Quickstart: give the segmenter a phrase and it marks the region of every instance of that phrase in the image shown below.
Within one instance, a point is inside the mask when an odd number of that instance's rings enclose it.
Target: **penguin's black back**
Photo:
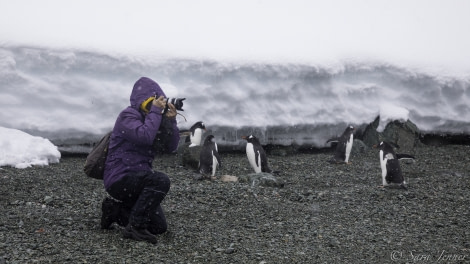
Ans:
[[[338,139],[338,142],[335,150],[335,154],[334,159],[344,161],[346,157],[346,147],[354,128],[352,126],[348,126],[343,133]]]
[[[387,167],[387,174],[385,178],[388,184],[389,183],[395,183],[399,184],[404,182],[404,178],[400,167],[398,159],[389,159],[391,160],[387,160],[386,169]]]
[[[254,139],[257,139],[253,141],[253,144],[255,153],[259,152],[259,153],[261,160],[261,171],[264,172],[270,173],[271,171],[271,170],[268,165],[268,162],[266,153],[262,146],[257,138]]]
[[[335,160],[339,160],[344,161],[346,157],[346,147],[347,141],[343,141],[341,137],[340,140],[337,145],[335,151],[335,157],[334,155]]]
[[[216,143],[212,141],[214,137],[213,135],[209,135],[205,138],[200,154],[200,159],[199,168],[200,172],[205,173],[210,173],[213,165],[213,156],[215,156],[220,166],[221,163],[219,154],[216,148]]]

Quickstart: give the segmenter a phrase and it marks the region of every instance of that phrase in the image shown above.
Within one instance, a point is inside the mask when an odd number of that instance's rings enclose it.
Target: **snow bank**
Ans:
[[[58,163],[61,157],[61,155],[56,146],[55,146],[47,139],[30,135],[19,130],[0,127],[0,166],[10,166],[21,169],[37,165],[43,166],[52,163]]]
[[[34,135],[48,138],[57,145],[69,144],[76,145],[95,141],[112,128],[119,112],[129,105],[129,96],[133,85],[138,78],[146,76],[156,80],[170,97],[186,97],[184,114],[188,121],[178,117],[180,129],[188,128],[196,122],[202,120],[208,128],[226,127],[224,134],[237,134],[236,129],[266,131],[265,144],[273,143],[270,139],[280,139],[284,142],[300,142],[322,147],[327,139],[342,132],[347,124],[361,125],[371,123],[380,113],[382,129],[386,121],[394,118],[411,120],[421,131],[441,133],[470,133],[470,78],[433,75],[384,63],[347,61],[333,65],[295,64],[234,63],[218,61],[179,59],[138,59],[134,57],[112,56],[97,52],[14,46],[0,47],[0,126],[18,129]],[[216,138],[220,144],[238,144],[238,142],[223,142],[227,138]]]

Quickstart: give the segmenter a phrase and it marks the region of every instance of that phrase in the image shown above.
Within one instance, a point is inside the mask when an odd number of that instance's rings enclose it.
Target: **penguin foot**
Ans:
[[[380,185],[376,187],[380,188],[385,188],[385,186],[383,185]]]

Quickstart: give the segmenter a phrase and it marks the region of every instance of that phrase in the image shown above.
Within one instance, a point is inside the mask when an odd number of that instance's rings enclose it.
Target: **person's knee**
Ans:
[[[165,174],[161,172],[156,172],[149,175],[146,180],[146,184],[147,186],[151,186],[160,191],[166,193],[168,192],[170,188],[171,182],[168,176]]]
[[[159,188],[161,191],[166,193],[168,192],[170,188],[171,182],[169,178],[166,174],[159,172],[155,173],[158,174],[157,179],[158,184]]]
[[[168,192],[170,188],[171,182],[170,178],[165,174],[164,175],[164,182],[165,182],[164,184],[167,189],[167,193]]]

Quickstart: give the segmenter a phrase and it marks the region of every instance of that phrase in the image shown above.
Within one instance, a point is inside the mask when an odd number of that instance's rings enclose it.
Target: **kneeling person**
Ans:
[[[119,114],[111,135],[104,174],[104,186],[109,195],[116,200],[105,198],[102,205],[102,211],[101,228],[108,230],[113,222],[126,227],[123,231],[123,237],[157,243],[156,235],[163,233],[167,230],[166,219],[161,204],[170,188],[170,179],[166,174],[152,170],[152,163],[158,151],[163,149],[167,152],[172,152],[177,149],[179,138],[179,130],[176,123],[176,107],[168,102],[169,109],[166,113],[162,114],[166,104],[164,92],[156,82],[143,76],[134,85],[130,98],[130,105]],[[166,129],[164,142],[157,142],[165,147],[155,147],[157,135],[162,128]]]

